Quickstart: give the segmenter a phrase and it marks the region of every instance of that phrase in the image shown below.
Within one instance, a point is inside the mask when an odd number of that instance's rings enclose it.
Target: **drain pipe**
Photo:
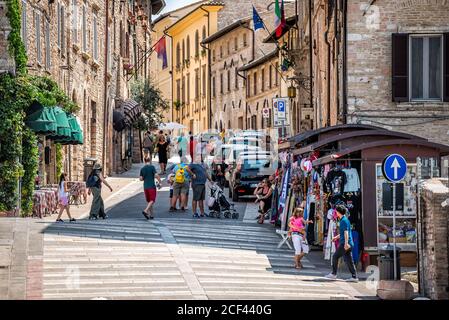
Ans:
[[[327,22],[327,29],[324,35],[325,42],[327,46],[327,100],[327,113],[326,126],[331,126],[331,114],[330,116],[331,108],[331,99],[330,95],[331,83],[331,46],[328,39],[330,26],[330,16],[331,4],[330,0],[328,3]]]
[[[314,109],[313,98],[313,47],[312,26],[312,5],[313,1],[309,0],[309,52],[309,66],[310,96],[310,107]],[[314,120],[317,121],[317,119]]]
[[[347,98],[347,0],[343,0],[343,34],[344,32],[343,39],[344,44],[343,47],[343,82],[342,80],[343,90],[343,124],[347,124],[347,111],[348,107]]]
[[[106,166],[106,142],[107,132],[109,132],[109,109],[107,95],[108,97],[108,75],[107,77],[108,69],[108,53],[109,55],[108,48],[108,42],[107,44],[109,33],[109,0],[105,0],[106,13],[106,17],[105,38],[105,42],[104,67],[104,109],[103,116],[104,114],[103,127],[103,140],[102,161],[102,165],[104,169],[106,174],[109,174],[108,168]]]

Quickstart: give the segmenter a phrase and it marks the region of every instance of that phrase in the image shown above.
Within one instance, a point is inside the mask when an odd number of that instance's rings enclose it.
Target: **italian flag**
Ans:
[[[281,5],[279,4],[279,0],[275,0],[275,13],[276,17],[275,21],[276,35],[277,38],[281,37],[284,29],[286,25],[286,23],[284,11],[284,2],[285,1],[281,0]]]

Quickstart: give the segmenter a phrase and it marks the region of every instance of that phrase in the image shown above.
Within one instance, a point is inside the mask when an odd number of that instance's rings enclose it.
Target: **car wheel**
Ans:
[[[236,191],[234,190],[232,194],[232,199],[234,202],[238,202],[239,201],[239,197]]]

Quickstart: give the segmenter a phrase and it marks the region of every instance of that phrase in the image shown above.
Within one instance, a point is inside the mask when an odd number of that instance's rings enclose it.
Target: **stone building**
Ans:
[[[148,23],[152,13],[160,11],[165,5],[163,0],[121,2],[112,0],[105,1],[95,0],[65,0],[49,1],[21,0],[21,13],[22,35],[28,58],[28,72],[32,75],[46,76],[56,81],[59,86],[80,108],[77,116],[83,129],[84,145],[63,147],[63,171],[68,173],[70,180],[84,180],[83,159],[94,158],[103,165],[106,175],[117,169],[114,159],[114,143],[115,137],[112,128],[112,120],[113,110],[129,97],[129,76],[122,66],[132,59],[137,67],[140,58],[144,65],[135,73],[135,77],[146,77],[150,68],[143,55],[150,43],[150,35],[148,31]],[[45,137],[39,137],[41,158],[40,169],[45,184],[56,181],[56,147],[49,141],[45,141]],[[5,17],[5,10],[1,8],[0,15],[2,30],[7,30],[9,23]],[[4,51],[0,51],[2,64],[8,55]],[[2,45],[7,37],[6,33],[2,33]]]
[[[245,112],[243,117],[244,121],[244,129],[251,129],[255,130],[266,129],[273,126],[270,119],[263,118],[262,113],[263,108],[272,108],[272,99],[280,96],[280,88],[281,74],[279,71],[279,53],[277,48],[271,51],[271,52],[248,64],[240,68],[239,71],[244,72],[246,80],[246,101]]]
[[[419,135],[435,142],[449,144],[448,126],[449,120],[449,2],[442,0],[430,1],[424,0],[404,1],[406,0],[393,1],[379,0],[370,5],[363,1],[351,1],[347,8],[347,122],[371,124]]]
[[[246,101],[243,75],[239,73],[239,68],[248,63],[254,60],[254,51],[252,43],[252,37],[254,37],[254,31],[250,27],[250,19],[240,19],[217,32],[204,40],[203,44],[207,45],[211,53],[211,98],[212,118],[211,125],[213,129],[221,131],[223,129],[243,129],[243,124],[246,117],[245,110]]]

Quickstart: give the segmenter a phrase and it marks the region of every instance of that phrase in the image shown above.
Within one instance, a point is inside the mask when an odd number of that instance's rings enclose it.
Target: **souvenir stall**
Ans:
[[[403,252],[416,252],[417,179],[416,158],[437,159],[449,153],[449,147],[430,142],[422,138],[371,126],[359,125],[341,125],[313,131],[292,138],[293,147],[291,151],[293,161],[300,163],[301,172],[296,179],[302,180],[302,196],[305,200],[305,217],[313,221],[307,230],[307,239],[310,245],[322,246],[325,259],[330,259],[337,244],[331,241],[338,229],[334,207],[338,205],[345,205],[352,228],[355,245],[353,256],[356,263],[370,264],[369,255],[375,257],[380,249],[395,237]],[[400,218],[396,230],[392,230],[392,191],[391,184],[384,180],[381,170],[381,162],[388,154],[398,153],[404,156],[410,165],[405,180],[398,184],[396,197],[397,201],[396,209]],[[434,164],[439,161],[429,161]],[[373,258],[371,262],[377,264]]]

